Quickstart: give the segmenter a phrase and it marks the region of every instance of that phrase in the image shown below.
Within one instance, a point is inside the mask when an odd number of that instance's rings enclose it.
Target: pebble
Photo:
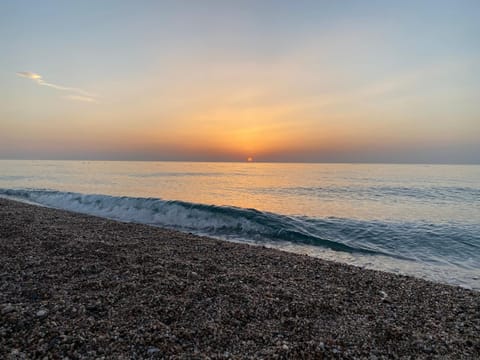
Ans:
[[[48,315],[48,311],[43,309],[40,309],[42,310],[38,310],[36,313],[36,316],[40,318],[46,317]]]
[[[147,351],[148,354],[152,354],[154,353],[161,352],[159,351],[161,350],[156,347],[152,347],[154,346],[150,347],[149,347]]]
[[[7,314],[15,311],[15,308],[14,307],[10,305],[7,305],[3,307],[1,312],[4,316],[5,315]]]

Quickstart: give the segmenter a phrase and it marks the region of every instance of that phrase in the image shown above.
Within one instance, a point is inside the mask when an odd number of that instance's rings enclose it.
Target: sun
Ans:
[[[252,158],[251,156],[247,158],[247,162],[253,162],[253,156]]]

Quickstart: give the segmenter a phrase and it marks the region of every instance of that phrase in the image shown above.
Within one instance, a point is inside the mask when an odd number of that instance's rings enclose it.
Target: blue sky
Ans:
[[[3,41],[0,59],[0,158],[60,158],[178,160],[241,160],[248,156],[267,161],[480,162],[480,110],[478,104],[480,89],[479,1],[160,1],[5,1],[0,4],[0,33]]]

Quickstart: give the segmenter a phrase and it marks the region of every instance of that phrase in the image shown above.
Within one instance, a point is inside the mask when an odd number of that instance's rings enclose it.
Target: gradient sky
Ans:
[[[250,156],[259,161],[390,162],[480,163],[480,1],[366,1],[227,1],[37,1],[5,0],[0,6],[0,158],[150,160],[197,160],[242,161]]]

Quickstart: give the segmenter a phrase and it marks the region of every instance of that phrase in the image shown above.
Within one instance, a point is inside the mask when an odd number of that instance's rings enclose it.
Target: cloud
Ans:
[[[74,100],[86,102],[98,102],[96,99],[96,95],[82,89],[73,87],[69,87],[47,82],[43,78],[42,76],[36,73],[30,72],[16,72],[17,76],[23,77],[31,80],[35,82],[40,85],[56,89],[62,91],[70,92],[79,95],[69,95],[64,97],[69,99]]]
[[[42,77],[38,74],[30,72],[17,72],[17,75],[23,77],[31,79],[37,81],[41,81]]]

